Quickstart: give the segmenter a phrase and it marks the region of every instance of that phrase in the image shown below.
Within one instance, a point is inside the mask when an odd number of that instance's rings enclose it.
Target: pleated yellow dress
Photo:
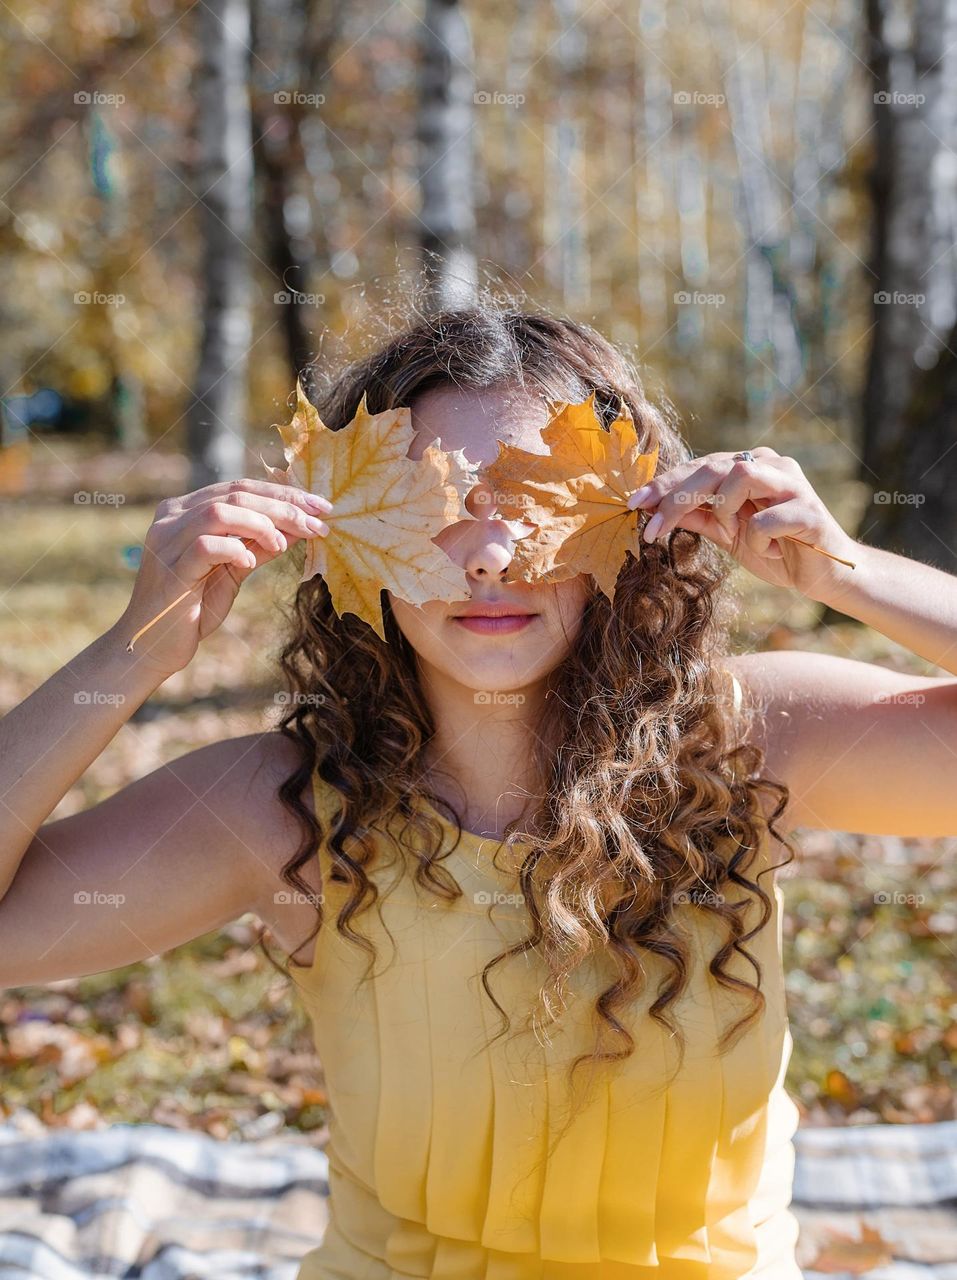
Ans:
[[[330,1218],[323,1243],[303,1258],[296,1280],[585,1280],[738,1280],[802,1280],[793,1255],[798,1223],[789,1210],[797,1111],[783,1084],[791,1049],[781,958],[781,889],[763,877],[775,913],[749,947],[760,963],[767,1008],[733,1049],[717,1055],[718,1031],[741,1015],[746,1005],[711,979],[707,966],[721,938],[713,914],[691,904],[677,909],[692,951],[693,973],[686,992],[668,1008],[686,1036],[685,1064],[670,1085],[677,1045],[647,1011],[667,966],[653,955],[645,958],[646,988],[627,1022],[637,1044],[629,1060],[603,1075],[551,1156],[545,1150],[566,1116],[568,1062],[594,1047],[593,998],[615,972],[605,952],[581,968],[572,981],[568,1008],[546,1038],[523,1029],[545,973],[540,957],[514,957],[493,968],[489,984],[512,1018],[511,1030],[486,1047],[502,1023],[477,978],[485,962],[525,935],[527,924],[514,873],[523,848],[517,847],[505,872],[492,865],[499,844],[467,832],[443,864],[463,890],[452,904],[414,885],[395,833],[379,837],[382,859],[370,876],[380,886],[381,902],[352,921],[377,947],[373,978],[359,982],[369,957],[334,927],[348,887],[331,879],[327,851],[321,848],[325,915],[312,965],[290,967],[312,1022],[329,1095]],[[337,794],[315,776],[317,811],[334,812]],[[752,967],[735,955],[726,967],[753,981]],[[456,829],[428,805],[451,848]],[[770,861],[767,835],[749,877]],[[425,838],[409,827],[406,843]]]

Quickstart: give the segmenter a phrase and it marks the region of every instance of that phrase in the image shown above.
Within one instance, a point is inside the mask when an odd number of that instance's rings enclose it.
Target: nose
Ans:
[[[494,491],[484,482],[474,486],[465,499],[466,510],[475,518],[461,520],[443,530],[434,540],[471,578],[486,579],[500,579],[507,570],[513,556],[514,541],[531,531],[532,526],[519,520],[507,520],[502,517],[496,503]]]
[[[478,546],[466,554],[464,564],[468,576],[480,578],[501,578],[507,569],[512,559],[512,546],[510,537],[503,528],[503,533],[492,538],[483,538]],[[499,520],[497,524],[504,526],[506,522]]]

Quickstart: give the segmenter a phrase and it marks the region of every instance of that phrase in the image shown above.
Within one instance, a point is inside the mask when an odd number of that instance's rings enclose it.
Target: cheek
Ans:
[[[587,575],[581,574],[575,578],[556,584],[553,589],[555,593],[555,611],[566,630],[577,631],[581,624],[586,606],[591,594]]]
[[[417,648],[439,630],[447,607],[443,602],[427,602],[423,607],[413,607],[406,602],[393,596],[391,592],[386,593],[397,625],[407,640]]]

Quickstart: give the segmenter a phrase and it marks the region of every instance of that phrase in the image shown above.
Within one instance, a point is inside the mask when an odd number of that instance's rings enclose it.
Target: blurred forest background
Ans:
[[[0,7],[0,137],[0,484],[4,493],[0,705],[11,707],[116,620],[128,600],[139,545],[160,498],[281,460],[277,434],[299,371],[310,381],[383,336],[405,310],[487,289],[507,302],[555,309],[595,325],[642,361],[650,392],[673,400],[696,452],[768,444],[797,458],[846,529],[864,540],[957,571],[957,0],[547,0],[539,5],[422,0],[11,0]],[[98,977],[0,993],[1,1115],[25,1106],[54,1126],[141,1119],[252,1137],[289,1125],[323,1136],[324,1094],[304,1017],[288,986],[254,947],[255,921],[247,919],[163,957]],[[796,1046],[788,1084],[809,1123],[955,1119],[957,843],[807,832],[801,873],[785,877],[789,1001]],[[276,652],[298,575],[286,558],[252,576],[225,626],[131,720],[55,812],[63,817],[201,743],[266,727],[276,712]],[[742,575],[736,645],[827,650],[923,674],[945,674],[850,621]]]

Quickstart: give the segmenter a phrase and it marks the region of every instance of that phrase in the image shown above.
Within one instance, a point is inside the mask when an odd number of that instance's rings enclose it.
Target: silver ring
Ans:
[[[751,462],[755,460],[753,453],[749,450],[744,450],[733,454],[733,460],[738,460]]]

